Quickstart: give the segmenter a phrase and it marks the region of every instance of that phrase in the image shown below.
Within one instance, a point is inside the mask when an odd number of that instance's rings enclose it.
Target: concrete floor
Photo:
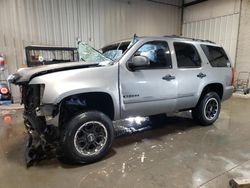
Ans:
[[[230,179],[235,177],[246,178],[250,178],[250,99],[232,99],[223,103],[221,115],[215,125],[208,127],[201,127],[194,124],[190,118],[190,113],[181,113],[171,116],[163,123],[153,123],[147,120],[140,125],[140,122],[134,122],[124,121],[116,123],[118,137],[115,141],[113,148],[105,159],[96,163],[88,165],[70,165],[61,163],[56,159],[43,161],[33,167],[26,169],[24,159],[25,138],[26,136],[22,122],[22,110],[0,109],[0,187],[9,188],[9,187],[24,188],[34,187],[38,188],[53,187],[67,188],[90,187],[134,187],[138,188],[157,187],[212,187],[219,188],[228,187],[228,183]],[[9,114],[12,118],[12,122],[7,123]]]

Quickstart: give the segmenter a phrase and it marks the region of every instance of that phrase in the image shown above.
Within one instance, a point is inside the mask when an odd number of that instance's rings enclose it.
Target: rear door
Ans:
[[[199,97],[198,94],[199,89],[202,84],[205,80],[207,75],[206,74],[204,69],[202,66],[202,61],[199,53],[196,46],[195,45],[191,43],[181,42],[174,42],[173,45],[175,52],[176,61],[177,63],[176,75],[178,85],[177,88],[177,109],[181,110],[182,109],[190,108],[195,106]]]

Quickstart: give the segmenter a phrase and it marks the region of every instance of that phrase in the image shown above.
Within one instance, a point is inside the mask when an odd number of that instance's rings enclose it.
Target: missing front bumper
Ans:
[[[25,156],[26,166],[29,167],[38,162],[45,159],[50,159],[56,157],[58,154],[59,138],[58,129],[54,126],[50,125],[46,125],[44,121],[38,117],[30,115],[24,115],[25,122],[25,126],[27,130],[28,134],[28,139],[26,147],[26,151]]]

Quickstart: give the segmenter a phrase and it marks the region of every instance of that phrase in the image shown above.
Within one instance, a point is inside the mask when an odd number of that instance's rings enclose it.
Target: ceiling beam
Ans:
[[[197,1],[193,1],[188,3],[184,3],[183,6],[184,7],[186,7],[194,5],[202,2],[206,1],[208,0],[195,0]]]
[[[171,6],[178,7],[178,8],[182,8],[182,6],[181,5],[173,4],[161,1],[155,0],[147,0],[147,1],[160,4]]]

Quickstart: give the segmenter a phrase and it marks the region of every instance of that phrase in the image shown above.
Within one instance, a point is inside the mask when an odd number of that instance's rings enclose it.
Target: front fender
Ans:
[[[44,84],[45,86],[41,102],[43,104],[59,104],[64,98],[72,95],[85,93],[98,92],[106,93],[110,95],[113,101],[115,114],[115,118],[118,118],[120,116],[118,84],[118,69],[114,64],[113,66],[105,67],[90,68],[86,69],[80,69],[64,71],[53,73],[48,74],[36,77],[31,80],[29,84]],[[105,75],[105,78],[102,76]]]

